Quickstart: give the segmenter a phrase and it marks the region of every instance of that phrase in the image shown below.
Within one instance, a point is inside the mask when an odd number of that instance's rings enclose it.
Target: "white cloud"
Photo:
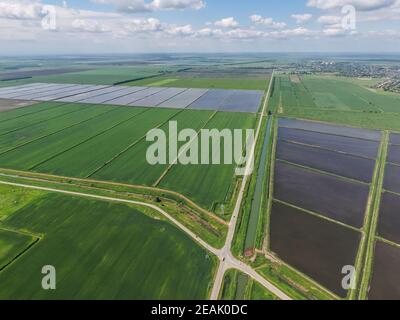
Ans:
[[[35,2],[29,1],[20,1],[17,0],[13,1],[0,1],[0,18],[12,19],[23,20],[30,20],[39,19],[43,14],[43,5],[39,2],[33,1]]]
[[[340,24],[342,20],[342,17],[338,16],[330,15],[326,15],[324,16],[320,16],[317,21],[322,24],[325,25],[329,25]]]
[[[92,20],[76,19],[72,21],[72,28],[76,30],[77,31],[82,32],[99,33],[110,32],[111,30],[104,25],[98,21]]]
[[[324,10],[333,9],[337,9],[341,8],[346,5],[350,5],[354,6],[357,10],[364,11],[368,11],[380,9],[389,7],[395,4],[398,0],[309,0],[307,4],[308,7],[312,7]]]
[[[299,28],[281,30],[279,31],[274,31],[270,33],[270,35],[276,38],[285,38],[302,37],[307,38],[315,36],[319,34],[316,32],[303,27],[297,27]]]
[[[205,7],[206,5],[204,1],[198,0],[155,0],[150,3],[151,4],[149,5],[155,9],[192,9],[199,10]]]
[[[286,23],[282,22],[277,22],[273,20],[275,19],[269,18],[265,18],[260,15],[254,15],[250,16],[250,19],[254,24],[259,25],[263,25],[276,29],[282,29],[286,27],[287,26]]]
[[[142,12],[146,12],[158,10],[174,10],[193,9],[198,10],[204,8],[206,5],[204,1],[200,0],[154,0],[150,1],[140,0],[90,0],[95,3],[115,5],[117,7],[118,11],[135,13]]]
[[[218,27],[229,28],[235,28],[239,26],[239,24],[233,17],[229,17],[227,18],[226,18],[219,20],[214,23],[214,25]]]
[[[312,19],[313,15],[311,14],[292,14],[291,17],[292,18],[296,21],[297,24],[302,24],[306,22],[307,22]]]
[[[330,28],[327,28],[322,31],[325,36],[332,37],[339,37],[346,36],[348,33],[342,28],[334,28],[328,27]]]

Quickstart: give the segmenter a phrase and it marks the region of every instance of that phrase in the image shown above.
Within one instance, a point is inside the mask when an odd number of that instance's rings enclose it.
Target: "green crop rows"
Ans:
[[[242,129],[253,128],[256,115],[244,113],[232,113],[205,111],[125,107],[97,105],[45,103],[23,109],[25,113],[18,109],[0,114],[0,167],[4,168],[82,178],[120,182],[138,185],[157,186],[179,192],[208,209],[224,203],[230,200],[229,196],[234,184],[234,165],[216,165],[170,166],[175,159],[170,159],[166,164],[152,165],[147,162],[146,153],[152,142],[146,142],[146,133],[153,128],[161,128],[167,135],[167,144],[169,140],[169,121],[177,121],[178,130],[190,128],[197,132],[201,129]],[[185,143],[180,142],[177,150]],[[7,120],[3,120],[3,114]]]
[[[8,264],[0,273],[0,298],[33,299],[204,299],[208,296],[215,266],[214,258],[210,256],[177,228],[166,222],[151,217],[130,206],[69,196],[52,194],[45,194],[39,198],[34,199],[8,217],[3,223],[2,227],[16,231],[0,231],[0,265]],[[42,267],[49,264],[55,266],[57,273],[57,290],[46,291],[41,288]],[[26,250],[33,237],[22,234],[28,232],[44,235]],[[11,188],[3,192],[13,192]]]

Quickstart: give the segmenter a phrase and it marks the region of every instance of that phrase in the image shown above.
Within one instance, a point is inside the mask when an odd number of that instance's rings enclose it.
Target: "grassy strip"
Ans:
[[[263,206],[264,200],[264,195],[267,190],[265,190],[266,185],[265,182],[267,177],[268,151],[270,143],[270,139],[272,118],[270,117],[267,121],[265,133],[262,145],[261,155],[259,160],[259,164],[257,174],[254,176],[255,180],[255,187],[251,206],[251,210],[249,216],[247,228],[245,239],[244,249],[254,249],[257,245],[257,239],[259,239],[260,230],[262,230],[262,220],[261,210]]]
[[[257,173],[258,172],[254,171],[246,187],[246,191],[242,205],[242,209],[240,211],[238,221],[232,246],[232,252],[236,257],[243,258],[245,247],[245,241],[248,228],[249,221],[251,210],[251,206],[254,196],[255,187],[257,179]],[[259,143],[257,144],[255,152],[256,156],[255,163],[255,168],[258,168],[261,158],[261,152],[263,144],[263,139],[260,139]],[[261,127],[260,135],[265,136],[267,118],[265,118]]]
[[[373,217],[374,205],[375,199],[378,191],[377,188],[377,184],[379,183],[380,173],[381,166],[382,154],[384,147],[384,142],[385,136],[383,136],[382,140],[376,161],[373,177],[371,184],[364,221],[364,225],[362,229],[362,237],[360,243],[355,265],[356,273],[356,284],[355,288],[351,289],[348,296],[348,299],[353,300],[357,299],[357,295],[360,289],[361,283],[361,277],[363,270],[364,264],[364,260],[366,253],[367,243],[368,245],[369,232],[371,225],[371,221]]]
[[[218,300],[228,300],[232,301],[237,300],[280,300],[276,296],[269,291],[257,282],[250,278],[246,275],[239,271],[234,269],[231,269],[226,272],[224,277],[222,289]]]
[[[264,230],[264,236],[263,251],[267,253],[270,249],[270,220],[274,190],[275,165],[276,153],[277,146],[278,128],[278,121],[276,117],[274,117],[273,130],[273,136],[271,153],[269,166],[270,168],[269,181],[268,198],[266,202],[266,226]]]
[[[232,251],[235,256],[242,258],[245,250],[245,243],[249,227],[251,213],[257,181],[257,176],[258,172],[255,170],[252,174],[251,178],[248,180],[242,205],[242,209],[240,210],[238,220],[232,245]],[[270,97],[272,94],[274,87],[274,72],[271,78],[267,85],[266,92],[263,98],[263,107],[266,102],[267,106],[266,110],[270,111]],[[264,143],[264,139],[260,138],[255,149],[255,155],[254,168],[259,168],[261,160],[263,147]],[[266,137],[267,125],[269,118],[265,117],[265,115],[259,115],[263,117],[260,132],[260,137]],[[256,242],[262,235],[257,234],[262,229],[260,225],[257,225],[256,238]],[[262,216],[258,220],[264,220]]]
[[[325,288],[320,285],[310,278],[282,261],[272,256],[258,256],[253,265],[261,275],[293,299],[298,300],[337,300],[338,297]]]
[[[387,157],[389,137],[389,133],[385,132],[383,139],[381,151],[379,159],[380,166],[379,173],[379,177],[377,180],[375,190],[375,195],[373,201],[373,208],[370,219],[369,223],[366,227],[367,234],[366,247],[366,251],[364,257],[364,266],[362,270],[362,276],[360,286],[358,293],[358,299],[363,300],[367,299],[370,281],[373,269],[373,260],[375,243],[375,239],[379,214],[381,199],[383,188],[384,177],[385,171],[385,166]]]

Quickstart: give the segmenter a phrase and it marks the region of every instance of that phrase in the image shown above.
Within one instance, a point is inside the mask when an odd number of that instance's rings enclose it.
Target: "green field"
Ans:
[[[29,124],[22,126],[18,129],[18,125],[13,124],[13,126],[8,127],[8,133],[0,134],[0,155],[6,151],[36,140],[52,135],[88,122],[89,121],[109,112],[113,110],[113,107],[101,106],[88,106],[83,108],[79,106],[65,106],[55,109],[62,114],[53,117],[50,121],[40,121],[36,120]],[[5,125],[14,122],[11,120],[8,122],[0,123],[0,127],[5,128]],[[27,120],[28,116],[14,120]],[[48,111],[38,113],[45,116]]]
[[[141,86],[156,86],[167,87],[190,88],[203,88],[234,89],[257,90],[265,90],[268,84],[267,79],[229,78],[180,78],[175,76],[171,78],[165,77],[159,77],[142,80],[134,81],[124,85]]]
[[[15,232],[7,230],[0,229],[0,272],[23,252],[35,241],[35,237]]]
[[[177,67],[164,67],[152,66],[146,67],[124,66],[112,66],[110,67],[106,67],[96,68],[92,70],[68,73],[55,75],[43,76],[36,76],[28,80],[8,81],[6,82],[14,85],[24,83],[39,82],[60,83],[83,84],[111,85],[116,83],[139,79],[161,75],[169,72],[176,71]]]
[[[217,205],[221,205],[229,202],[235,177],[235,164],[229,165],[225,164],[217,165],[183,165],[179,164],[172,167],[168,173],[161,181],[159,186],[165,189],[170,189],[175,190],[187,196],[192,199],[197,203],[207,208],[215,210]],[[222,130],[226,128],[235,129],[249,129],[255,127],[256,116],[252,114],[226,113],[219,113],[204,127],[207,129],[215,129]],[[222,139],[221,146],[221,150],[224,150],[223,143]],[[202,144],[201,139],[199,139],[199,146]]]
[[[325,76],[303,76],[299,77],[286,75],[276,75],[270,99],[270,108],[281,116],[295,118],[329,122],[346,125],[360,127],[370,129],[382,129],[400,131],[400,95],[396,94],[383,92],[367,88],[369,82],[375,83],[372,80],[365,83],[360,79]]]
[[[93,172],[97,172],[105,164],[112,160],[115,155],[143,139],[144,135],[150,130],[174,117],[177,112],[176,110],[164,109],[160,110],[152,109],[148,109],[143,112],[134,114],[113,128],[98,135],[83,143],[81,143],[75,147],[35,167],[35,171],[60,175],[79,177],[85,178],[91,176]]]
[[[179,230],[167,222],[144,215],[136,207],[55,194],[48,194],[30,202],[22,208],[18,209],[4,221],[3,226],[17,230],[27,230],[45,235],[42,239],[0,272],[0,299],[204,299],[208,296],[215,266],[214,259]],[[23,249],[27,242],[12,236],[0,232],[0,244],[7,244],[0,252],[0,265],[8,257]],[[44,291],[41,287],[43,265],[54,265],[57,273],[57,290]]]
[[[105,180],[125,182],[127,183],[153,186],[168,168],[168,164],[151,165],[147,162],[146,155],[148,149],[152,143],[144,140],[134,146],[112,162],[91,176],[97,180]],[[210,111],[201,111],[187,110],[180,113],[170,120],[177,121],[178,127],[180,129],[190,128],[196,131],[200,130],[212,115],[214,113]],[[169,124],[165,124],[160,128],[166,133],[168,133]],[[184,144],[180,143],[177,148]],[[174,188],[170,190],[179,191]],[[168,140],[166,145],[169,146]]]
[[[310,76],[278,75],[275,80],[273,93],[271,101],[272,106],[277,109],[281,106],[284,110],[287,108],[311,108],[333,110],[363,111],[368,112],[400,112],[400,96],[393,94],[384,93],[372,90],[360,85],[356,82],[339,78],[316,76]]]
[[[317,109],[309,109],[287,108],[282,116],[293,118],[321,121],[358,127],[361,127],[367,129],[374,129],[400,131],[400,113],[374,113],[350,111],[325,110]]]
[[[45,103],[26,108],[25,114],[18,110],[9,111],[0,115],[0,167],[4,168],[82,178],[89,178],[149,186],[155,185],[181,193],[205,208],[214,210],[217,205],[229,202],[234,182],[234,165],[193,165],[187,166],[175,165],[169,171],[169,164],[151,165],[147,162],[146,153],[152,142],[147,142],[145,136],[149,130],[159,127],[168,135],[169,125],[168,121],[176,121],[179,129],[193,128],[197,133],[200,129],[245,129],[255,127],[255,114],[188,110],[126,107],[99,105]],[[178,142],[178,151],[181,146],[186,142]],[[3,114],[7,120],[2,121]]]
[[[23,207],[35,199],[43,195],[43,192],[34,190],[23,189],[19,188],[13,188],[6,186],[0,185],[0,222],[4,220],[15,211]]]
[[[0,155],[0,166],[7,168],[25,170],[31,169],[71,148],[75,147],[83,142],[111,129],[130,118],[145,110],[138,108],[114,108],[110,111],[86,122],[59,132],[55,133],[21,146],[18,148]]]

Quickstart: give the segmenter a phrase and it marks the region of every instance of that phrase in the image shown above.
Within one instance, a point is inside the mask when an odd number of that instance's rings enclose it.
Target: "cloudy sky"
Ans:
[[[0,28],[1,54],[86,53],[191,52],[220,52],[263,51],[274,52],[278,51],[323,52],[400,52],[400,0],[227,0],[0,0]]]

